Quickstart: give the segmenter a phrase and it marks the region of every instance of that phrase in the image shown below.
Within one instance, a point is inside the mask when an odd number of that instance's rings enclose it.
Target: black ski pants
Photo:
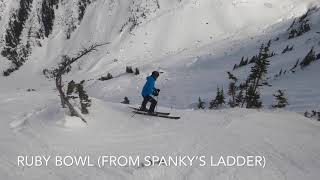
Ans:
[[[157,102],[153,97],[149,96],[143,96],[143,101],[141,107],[142,110],[147,110],[146,106],[148,102],[152,102],[151,103],[150,107],[148,111],[152,113],[153,113],[157,104]]]

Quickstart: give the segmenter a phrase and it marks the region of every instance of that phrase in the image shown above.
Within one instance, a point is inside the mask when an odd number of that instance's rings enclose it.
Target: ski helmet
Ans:
[[[160,73],[157,71],[153,71],[152,73],[152,77],[153,76],[156,78],[158,78]]]

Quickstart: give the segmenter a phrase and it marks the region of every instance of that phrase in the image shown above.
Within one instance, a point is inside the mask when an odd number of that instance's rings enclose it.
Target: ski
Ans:
[[[180,117],[172,116],[164,115],[157,113],[149,114],[148,112],[140,111],[133,111],[133,113],[144,115],[148,116],[161,117],[161,118],[176,119],[174,120],[180,119]]]
[[[161,115],[165,115],[167,116],[171,113],[162,112],[156,112],[154,113]],[[129,108],[136,110],[135,111],[143,112],[147,112],[148,111],[143,111],[138,108],[132,107]]]

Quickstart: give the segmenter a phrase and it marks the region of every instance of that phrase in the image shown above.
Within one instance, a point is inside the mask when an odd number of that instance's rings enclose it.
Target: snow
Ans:
[[[282,69],[289,69],[294,65],[298,58],[302,59],[313,46],[318,54],[320,38],[318,32],[320,27],[319,10],[309,18],[313,29],[302,36],[289,40],[287,30],[294,18],[304,14],[311,4],[319,4],[318,0],[224,0],[159,0],[160,9],[153,3],[157,1],[131,0],[97,0],[90,4],[81,23],[76,23],[77,28],[71,35],[71,39],[66,39],[67,24],[77,19],[77,1],[63,1],[55,12],[56,18],[52,34],[47,38],[39,40],[42,45],[34,47],[28,61],[17,71],[8,77],[0,77],[0,179],[8,179],[140,179],[253,179],[269,180],[290,179],[317,179],[319,175],[320,161],[320,130],[319,122],[305,118],[301,114],[307,110],[319,109],[320,95],[318,79],[320,62],[316,61],[312,65],[277,78],[272,78]],[[58,167],[54,165],[35,167],[20,167],[16,164],[19,155],[66,156],[88,156],[95,161],[100,155],[157,156],[264,156],[266,160],[266,167],[201,167],[196,165],[184,167],[165,166],[143,167],[145,166],[105,167],[99,168],[97,164],[92,167]],[[262,110],[235,109],[207,110],[195,110],[195,104],[200,96],[206,103],[214,97],[217,86],[227,88],[228,83],[226,71],[231,71],[241,79],[245,78],[250,70],[249,66],[232,71],[233,65],[240,62],[241,57],[256,55],[261,44],[279,36],[279,41],[272,41],[271,49],[279,55],[270,58],[271,65],[269,73],[271,87],[263,87],[262,92],[264,106]],[[62,108],[53,81],[45,78],[42,73],[42,69],[55,67],[63,54],[75,55],[81,47],[95,43],[110,42],[84,58],[74,66],[69,74],[63,77],[65,82],[87,80],[84,87],[92,100],[92,105],[89,109],[89,114],[84,116],[89,124],[84,124],[80,119],[69,116],[67,110]],[[126,95],[132,104],[138,107],[142,100],[140,92],[146,78],[154,69],[163,72],[157,82],[157,87],[161,89],[158,111],[169,112],[174,116],[181,116],[181,120],[174,120],[133,114],[128,106],[119,103]],[[0,1],[0,34],[3,35],[11,10],[17,7],[17,1]],[[285,89],[288,95],[289,106],[281,111],[269,108],[273,101],[272,95],[278,89]],[[129,10],[137,6],[145,8],[148,17],[139,19],[140,24],[131,31],[128,24],[120,33],[121,28],[135,13]],[[40,26],[36,20],[37,6],[42,1],[36,0],[26,27]],[[141,73],[137,76],[125,73],[125,66],[138,67]],[[8,61],[0,55],[0,70],[8,68]],[[107,81],[96,80],[110,72],[115,77]],[[294,50],[285,54],[280,54],[287,45],[294,45]],[[26,42],[25,31],[21,42]],[[36,91],[27,92],[30,87]],[[0,46],[3,42],[3,36],[0,40]]]
[[[2,149],[1,158],[1,177],[5,179],[63,179],[85,179],[89,177],[93,179],[176,179],[186,178],[191,179],[225,179],[235,177],[239,179],[315,179],[318,175],[317,170],[320,165],[319,143],[313,143],[320,137],[319,124],[309,120],[297,114],[283,111],[262,111],[238,109],[205,112],[190,110],[175,110],[171,113],[183,115],[181,120],[170,120],[138,115],[132,117],[129,108],[124,105],[109,103],[94,99],[91,115],[87,116],[88,125],[80,125],[76,120],[69,117],[54,119],[52,114],[59,114],[60,109],[55,97],[49,97],[41,93],[31,95],[26,92],[14,100],[7,101],[5,106],[1,106],[1,114],[5,115],[2,120],[1,133],[1,145]],[[165,166],[112,168],[106,167],[100,168],[96,167],[80,167],[60,168],[53,165],[37,167],[24,168],[16,166],[16,155],[39,155],[88,155],[93,159],[100,155],[137,155],[141,156],[152,155],[172,156],[181,155],[200,155],[217,157],[231,155],[263,155],[266,159],[266,167],[245,167],[241,168],[229,167],[200,167],[196,166],[186,167]],[[23,117],[25,122],[9,127],[4,125],[15,121]],[[11,96],[1,97],[2,103]],[[46,106],[45,102],[52,102],[50,106]],[[11,111],[12,107],[20,111]],[[162,112],[170,109],[161,108]],[[26,114],[21,117],[17,118],[20,114]],[[38,110],[32,112],[33,108]]]

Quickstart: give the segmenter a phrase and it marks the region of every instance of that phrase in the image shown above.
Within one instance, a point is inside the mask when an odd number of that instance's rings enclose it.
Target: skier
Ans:
[[[148,111],[148,113],[153,114],[156,106],[157,105],[157,101],[150,95],[158,96],[160,91],[160,89],[155,88],[155,83],[157,79],[159,76],[159,72],[157,71],[153,71],[151,76],[146,77],[147,81],[144,86],[142,90],[142,91],[141,95],[143,96],[143,100],[142,104],[140,108],[140,110],[144,111]],[[148,102],[152,102],[151,103],[149,110],[147,110],[146,106]]]

